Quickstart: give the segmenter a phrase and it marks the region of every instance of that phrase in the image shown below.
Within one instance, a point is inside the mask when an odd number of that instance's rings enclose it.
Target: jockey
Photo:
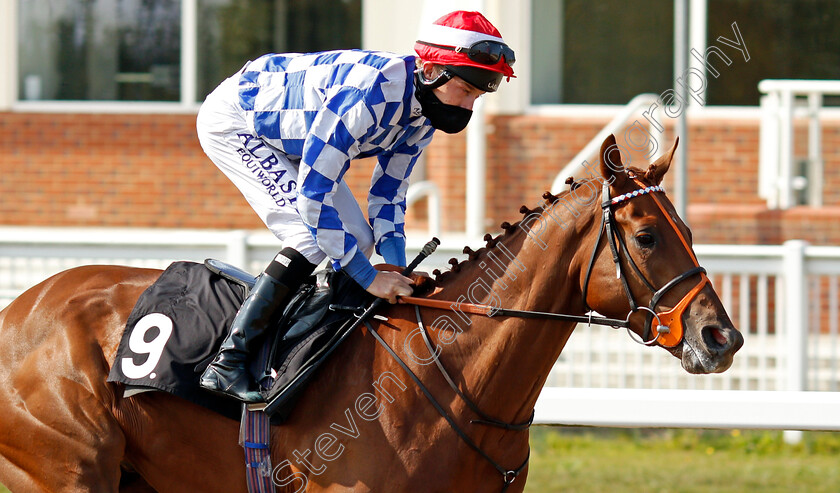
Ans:
[[[450,134],[462,131],[469,121],[475,100],[486,92],[495,92],[503,77],[513,77],[514,53],[504,42],[496,28],[479,12],[455,11],[425,27],[415,45],[416,57],[374,51],[346,50],[307,54],[267,54],[249,63],[209,94],[197,116],[198,137],[206,154],[238,188],[269,229],[282,241],[284,248],[266,268],[236,316],[217,356],[202,375],[201,386],[249,402],[262,400],[259,392],[253,391],[245,364],[253,341],[276,323],[288,298],[325,258],[329,258],[335,271],[343,270],[369,293],[394,303],[397,297],[411,294],[411,280],[396,272],[376,271],[368,260],[374,249],[390,264],[406,266],[404,225],[405,197],[412,168],[436,129]],[[368,197],[368,221],[343,179],[352,158],[377,157]]]

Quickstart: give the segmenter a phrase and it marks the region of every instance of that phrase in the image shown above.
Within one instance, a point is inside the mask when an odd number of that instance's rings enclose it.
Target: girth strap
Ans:
[[[246,464],[246,482],[249,493],[275,493],[275,486],[272,475],[273,471],[270,452],[270,417],[264,410],[250,410],[248,403],[242,403],[242,412],[240,420],[240,426],[239,443],[244,449]],[[270,350],[268,346],[263,346],[259,353],[258,360],[265,361],[269,356]],[[270,376],[261,381],[262,388],[269,388],[273,381]],[[259,366],[268,366],[266,362]]]
[[[269,443],[270,437],[270,421],[267,415],[262,411],[252,411],[247,409],[247,405],[243,403],[240,433],[240,444],[244,447],[246,462],[246,482],[249,493],[275,493],[274,484],[272,478],[272,468]]]

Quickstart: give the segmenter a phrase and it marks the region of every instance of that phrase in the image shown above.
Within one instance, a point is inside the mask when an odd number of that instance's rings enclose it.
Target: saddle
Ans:
[[[263,390],[265,405],[251,405],[248,409],[264,411],[276,423],[286,420],[306,383],[315,375],[316,371],[347,336],[354,326],[356,318],[347,315],[359,315],[374,298],[343,272],[336,272],[329,268],[317,272],[301,285],[285,307],[277,326],[250,367],[251,374]],[[256,278],[236,267],[214,259],[207,259],[204,264],[209,270],[227,280],[241,284],[247,293],[254,285]]]
[[[175,262],[139,298],[127,322],[108,381],[125,384],[125,396],[151,390],[161,390],[189,400],[238,421],[242,413],[240,401],[204,390],[198,383],[201,374],[214,357],[239,307],[256,281],[254,276],[238,268],[210,258],[205,263]],[[275,425],[287,419],[302,391],[320,367],[353,330],[356,317],[374,298],[344,273],[327,269],[310,276],[290,299],[275,330],[269,331],[249,369],[254,380],[258,382],[265,398],[264,411]]]

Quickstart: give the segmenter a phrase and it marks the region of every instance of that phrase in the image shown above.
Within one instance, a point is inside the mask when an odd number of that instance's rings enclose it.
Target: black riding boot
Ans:
[[[206,389],[231,396],[246,402],[257,402],[262,400],[260,393],[251,387],[251,380],[247,367],[249,360],[249,353],[256,348],[254,341],[261,338],[267,330],[273,328],[277,322],[288,299],[297,289],[306,277],[316,268],[294,249],[284,248],[259,277],[254,287],[241,306],[232,323],[229,335],[223,342],[216,357],[201,376],[200,385]]]

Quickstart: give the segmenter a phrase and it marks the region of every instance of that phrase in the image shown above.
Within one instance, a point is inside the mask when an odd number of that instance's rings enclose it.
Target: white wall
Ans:
[[[17,72],[16,67],[17,0],[0,0],[0,111],[8,111],[15,99],[17,85],[14,76]]]
[[[491,97],[487,98],[487,108],[490,113],[516,114],[523,113],[530,103],[530,82],[531,70],[530,66],[531,22],[531,1],[487,0],[485,14],[490,19],[503,35],[506,42],[516,53],[517,59],[513,67],[516,76],[507,83],[503,82],[497,93]]]

